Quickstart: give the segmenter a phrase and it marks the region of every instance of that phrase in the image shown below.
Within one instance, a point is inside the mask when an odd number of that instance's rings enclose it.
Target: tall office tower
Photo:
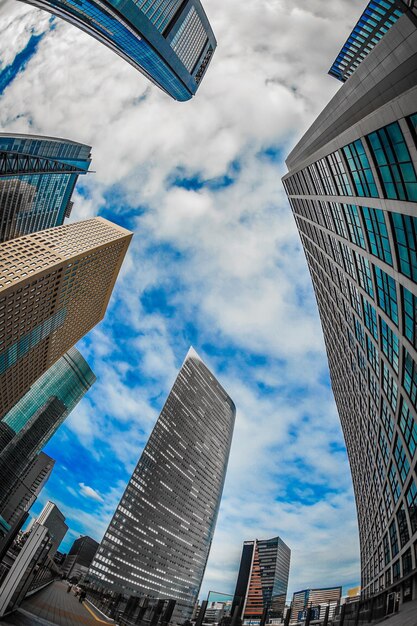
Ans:
[[[291,551],[279,536],[272,539],[245,541],[243,547],[241,561],[233,603],[232,614],[236,606],[240,607],[239,614],[246,624],[260,621],[266,610],[269,617],[274,618],[283,617],[287,592]]]
[[[188,100],[195,94],[211,59],[217,43],[200,0],[89,0],[23,0],[31,4],[49,11],[77,26],[110,48],[173,98],[180,101]]]
[[[334,615],[335,607],[340,603],[342,591],[342,587],[338,586],[338,587],[323,588],[317,589],[307,589],[294,593],[291,608],[291,615],[290,622],[298,622],[302,620],[302,614],[309,608],[315,608],[317,619],[323,619],[327,604],[331,605],[330,619]]]
[[[411,574],[417,568],[417,478],[415,465],[417,440],[417,128],[417,13],[405,10],[370,52],[360,52],[355,70],[287,158],[289,172],[283,179],[300,234],[314,286],[324,334],[333,389],[348,451],[357,505],[361,550],[362,596],[366,598],[381,592],[381,601],[387,590],[402,590],[405,599],[417,594],[417,578],[414,573],[414,592]],[[390,2],[373,0],[369,5],[376,14],[383,16]]]
[[[103,539],[89,571],[89,578],[98,589],[103,588],[128,597],[132,595],[177,600],[173,620],[180,623],[191,617],[201,584],[213,536],[224,483],[235,418],[235,406],[230,398],[193,349],[190,348],[148,441]]]
[[[3,243],[0,247],[0,414],[2,418],[26,392],[37,379],[96,324],[103,318],[115,281],[132,235],[126,230],[102,218],[95,218],[85,221],[61,226],[28,235]]]
[[[0,514],[9,497],[9,491],[14,489],[15,483],[39,452],[43,448],[59,427],[89,389],[96,379],[90,367],[76,348],[72,348],[55,363],[35,382],[29,390],[0,421],[0,425],[9,428],[13,436],[4,448],[0,447]]]
[[[75,577],[79,579],[82,575],[87,574],[88,569],[91,564],[99,546],[98,542],[88,536],[83,536],[75,540],[66,558],[62,568],[68,578]]]
[[[55,463],[53,459],[42,452],[37,455],[20,475],[13,488],[9,493],[8,499],[1,512],[0,521],[0,561],[17,534],[27,519],[29,510],[36,500],[41,490],[49,478]]]
[[[79,175],[87,173],[90,163],[90,147],[85,145],[66,140],[47,137],[24,135],[0,134],[0,242],[63,224],[65,217],[69,217],[72,206],[71,196]]]
[[[50,558],[53,558],[68,529],[68,526],[65,522],[65,516],[53,502],[48,501],[42,510],[36,518],[32,520],[27,529],[29,533],[33,527],[39,524],[47,528],[51,539],[51,547],[49,553]]]

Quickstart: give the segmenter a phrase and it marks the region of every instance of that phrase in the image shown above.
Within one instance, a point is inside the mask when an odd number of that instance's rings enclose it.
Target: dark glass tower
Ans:
[[[134,595],[162,599],[175,599],[177,603],[173,619],[179,623],[190,618],[199,592],[214,532],[226,471],[235,418],[235,406],[230,398],[191,347],[179,373],[90,568],[89,578],[97,588],[104,588],[128,597]]]
[[[256,540],[244,542],[237,583],[233,602],[232,613],[236,605],[240,607],[239,614],[245,623],[260,623],[265,610],[269,618],[278,618],[283,616],[287,592],[289,574],[291,551],[279,536],[268,540]]]
[[[196,92],[217,45],[214,35],[203,8],[199,0],[24,0],[31,4],[49,11],[77,26],[113,50],[176,100],[183,101],[190,99]]]
[[[283,179],[301,237],[314,287],[324,333],[332,384],[348,451],[357,505],[361,552],[362,592],[365,598],[378,594],[383,604],[386,591],[400,591],[404,600],[417,595],[417,477],[416,473],[417,425],[417,15],[404,6],[404,11],[373,49],[364,54],[358,52],[356,68],[287,159],[289,172]],[[369,8],[383,3],[369,2]]]
[[[0,427],[7,428],[12,433],[6,446],[0,449],[0,514],[8,499],[10,492],[15,488],[15,484],[26,469],[89,389],[96,379],[90,367],[76,348],[72,348],[53,365],[34,383],[30,389],[0,421]]]
[[[71,196],[79,175],[87,173],[90,163],[90,147],[85,145],[66,140],[37,136],[0,134],[0,243],[20,236],[63,224],[65,217],[69,217],[72,207]]]

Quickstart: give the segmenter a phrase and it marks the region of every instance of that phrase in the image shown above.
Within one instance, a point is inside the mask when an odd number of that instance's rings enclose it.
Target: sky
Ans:
[[[135,232],[104,320],[77,345],[99,378],[44,450],[56,460],[54,472],[31,513],[36,515],[49,498],[65,513],[70,529],[61,549],[67,551],[76,537],[85,533],[100,541],[190,345],[195,348],[237,404],[236,425],[220,513],[201,593],[234,591],[243,540],[280,536],[292,550],[288,595],[308,587],[342,585],[345,590],[360,583],[356,514],[349,467],[329,380],[325,350],[313,290],[297,230],[280,180],[286,171],[284,158],[341,85],[326,73],[366,4],[363,0],[256,0],[205,0],[204,5],[219,45],[194,100],[176,103],[106,47],[73,26],[16,0],[0,0],[0,128],[2,132],[36,133],[67,138],[92,145],[92,173],[80,178],[74,197],[73,221],[101,214]]]

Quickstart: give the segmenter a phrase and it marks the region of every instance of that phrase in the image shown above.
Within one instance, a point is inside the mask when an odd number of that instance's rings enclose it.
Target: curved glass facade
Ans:
[[[415,18],[406,12],[385,34],[378,46],[378,55],[369,55],[356,70],[354,79],[339,91],[286,160],[290,170],[283,180],[300,234],[314,287],[324,333],[333,390],[342,425],[349,457],[357,506],[361,551],[362,593],[365,598],[378,595],[383,606],[387,592],[400,592],[404,601],[417,596],[417,452],[417,217],[417,31]]]
[[[199,0],[24,0],[31,4],[47,10],[65,19],[88,33],[112,49],[176,100],[183,101],[190,99],[196,92],[217,44],[214,35],[203,8]]]
[[[12,135],[0,134],[0,164],[13,164],[16,169],[16,174],[10,174],[11,165],[0,170],[0,242],[48,228],[63,224],[65,217],[69,216],[72,208],[71,197],[79,174],[87,173],[90,163],[90,146],[54,138],[23,135]]]

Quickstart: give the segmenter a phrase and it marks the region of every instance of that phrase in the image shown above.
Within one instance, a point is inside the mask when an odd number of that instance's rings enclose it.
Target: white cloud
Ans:
[[[103,497],[96,490],[89,486],[81,482],[80,484],[79,482],[80,492],[81,494],[86,497],[97,501],[99,502],[103,502]]]

